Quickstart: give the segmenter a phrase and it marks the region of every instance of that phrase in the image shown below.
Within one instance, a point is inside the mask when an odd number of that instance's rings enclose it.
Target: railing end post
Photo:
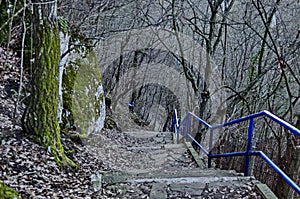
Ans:
[[[211,150],[208,155],[208,168],[211,168],[212,164],[212,159],[211,155],[212,157]]]
[[[248,141],[246,153],[245,168],[244,172],[244,176],[249,176],[250,165],[251,161],[252,144],[252,139],[254,127],[254,118],[251,118],[249,123],[248,134]]]

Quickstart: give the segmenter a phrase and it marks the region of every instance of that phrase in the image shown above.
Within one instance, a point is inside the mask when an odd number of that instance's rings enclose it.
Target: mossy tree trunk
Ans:
[[[47,3],[42,0],[33,0],[33,35],[34,47],[33,54],[34,60],[31,78],[31,90],[30,98],[23,116],[23,130],[31,135],[35,141],[45,147],[50,148],[58,164],[65,166],[70,166],[74,167],[76,165],[64,154],[64,150],[60,138],[60,130],[58,120],[58,75],[59,77],[58,65],[60,57],[60,50],[59,33],[56,13],[57,7],[57,1],[52,1]]]

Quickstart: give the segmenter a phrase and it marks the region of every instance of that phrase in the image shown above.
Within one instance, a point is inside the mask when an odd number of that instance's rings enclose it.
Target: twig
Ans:
[[[21,95],[23,83],[23,74],[24,56],[24,50],[25,46],[26,30],[27,29],[26,24],[25,18],[26,16],[26,9],[23,10],[23,15],[22,19],[23,27],[22,44],[21,55],[20,75],[20,77],[18,93],[17,99],[14,111],[13,117],[16,118],[18,109],[20,102]],[[26,5],[26,1],[24,1],[24,8]]]

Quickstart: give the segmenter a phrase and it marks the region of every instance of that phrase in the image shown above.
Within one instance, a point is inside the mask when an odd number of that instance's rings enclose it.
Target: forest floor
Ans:
[[[18,94],[20,75],[20,60],[15,52],[9,51],[4,48],[0,47],[0,179],[6,184],[13,188],[20,193],[23,198],[95,198],[99,193],[94,191],[91,187],[91,175],[99,170],[105,170],[103,163],[95,154],[90,153],[89,149],[83,145],[74,143],[66,137],[62,135],[62,141],[66,152],[72,152],[67,155],[71,158],[79,165],[80,169],[76,171],[66,170],[58,167],[51,153],[44,148],[36,144],[29,139],[29,135],[23,134],[20,122],[22,113],[24,109],[22,104],[15,110]],[[23,81],[28,82],[25,74]],[[21,100],[25,97],[22,95]]]
[[[18,94],[20,74],[20,60],[14,52],[6,50],[0,47],[0,152],[0,180],[20,193],[23,198],[116,198],[116,193],[106,190],[101,191],[93,186],[92,178],[100,173],[104,174],[107,172],[118,171],[134,167],[141,167],[141,165],[133,165],[135,161],[130,161],[129,157],[138,158],[139,154],[132,154],[132,151],[126,150],[126,146],[140,145],[144,144],[145,140],[134,137],[130,137],[117,130],[111,130],[105,129],[99,134],[90,138],[81,144],[72,142],[71,140],[62,134],[62,142],[65,148],[67,155],[79,165],[79,169],[75,171],[61,168],[56,163],[51,153],[46,149],[36,144],[29,139],[29,135],[23,134],[20,122],[21,116],[24,108],[21,104],[16,110],[15,108]],[[151,183],[144,183],[139,185],[143,190],[143,198],[149,198],[149,193],[151,189]],[[131,198],[136,194],[135,189],[137,185],[132,185],[133,187],[127,192],[122,194],[122,198]],[[194,168],[195,164],[189,154],[185,154],[189,160],[183,166]],[[141,160],[141,164],[149,162],[147,158],[139,157]],[[258,198],[256,193],[251,190],[253,196],[244,198]],[[244,190],[233,190],[240,193]],[[24,82],[27,81],[25,77]],[[187,196],[185,198],[191,198]]]

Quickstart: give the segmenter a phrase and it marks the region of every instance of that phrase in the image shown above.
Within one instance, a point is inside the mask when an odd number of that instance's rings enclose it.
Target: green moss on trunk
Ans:
[[[21,199],[21,195],[20,197],[19,194],[13,189],[4,184],[1,180],[0,182],[0,198],[3,199]]]
[[[31,86],[31,92],[30,99],[23,117],[23,128],[26,132],[30,133],[35,141],[45,147],[50,147],[56,161],[60,165],[75,167],[76,165],[65,155],[63,147],[60,140],[60,128],[58,123],[57,114],[58,92],[58,65],[60,57],[60,45],[58,28],[52,23],[45,23],[38,29],[37,36],[39,41],[35,41],[35,61],[33,65],[33,70]]]

